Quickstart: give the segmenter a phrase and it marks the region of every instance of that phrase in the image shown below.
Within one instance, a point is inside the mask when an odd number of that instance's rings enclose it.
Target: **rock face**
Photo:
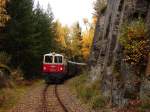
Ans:
[[[99,16],[96,27],[95,34],[92,47],[89,63],[91,70],[90,75],[92,78],[92,80],[99,78],[101,79],[101,84],[102,94],[105,96],[112,102],[113,106],[117,106],[122,107],[128,105],[130,99],[137,99],[137,97],[143,98],[141,97],[145,95],[149,98],[150,98],[150,96],[148,96],[150,90],[149,85],[150,87],[150,80],[146,77],[139,77],[135,75],[134,75],[136,70],[135,68],[128,64],[124,63],[123,58],[122,48],[118,41],[118,38],[120,34],[120,29],[122,25],[125,21],[131,21],[136,20],[139,16],[145,20],[147,23],[149,29],[150,27],[150,4],[149,0],[108,0],[108,3],[106,11],[104,15],[99,15]],[[113,72],[113,68],[115,64],[117,64],[120,74]],[[139,80],[141,80],[144,79],[141,83]]]

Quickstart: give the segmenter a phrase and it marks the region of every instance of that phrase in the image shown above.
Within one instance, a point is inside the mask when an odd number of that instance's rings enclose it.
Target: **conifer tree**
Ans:
[[[11,19],[7,25],[6,27],[7,35],[7,43],[5,47],[5,49],[12,57],[12,58],[11,62],[14,67],[20,66],[23,70],[23,71],[27,73],[31,72],[31,69],[28,68],[32,65],[31,61],[32,57],[31,44],[32,44],[30,40],[33,34],[34,29],[33,14],[33,10],[32,12],[33,7],[33,3],[32,0],[10,0],[7,7],[8,14],[10,15]]]

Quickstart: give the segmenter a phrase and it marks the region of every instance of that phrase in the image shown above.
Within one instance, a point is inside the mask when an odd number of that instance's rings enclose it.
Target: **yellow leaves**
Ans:
[[[83,31],[82,44],[82,54],[84,59],[87,60],[89,56],[91,48],[92,42],[94,35],[94,29],[90,29],[88,30],[84,32]]]
[[[0,27],[4,27],[6,22],[8,21],[10,17],[8,16],[5,8],[6,4],[7,1],[5,0],[0,0]]]
[[[77,59],[84,59],[82,60],[87,61],[89,56],[92,43],[94,35],[94,28],[95,24],[93,23],[89,23],[88,19],[85,18],[84,21],[86,29],[85,31],[82,31],[79,24],[78,23],[74,25],[71,28],[64,26],[63,27],[59,21],[56,21],[56,27],[57,35],[56,39],[55,39],[59,46],[57,47],[61,49],[61,52],[65,52],[66,54],[72,58],[73,57]]]
[[[139,21],[135,21],[129,24],[126,24],[123,28],[121,32],[121,35],[119,40],[121,45],[123,45],[124,49],[123,54],[124,52],[125,57],[124,61],[133,65],[136,65],[141,63],[142,64],[146,62],[148,54],[150,51],[150,47],[149,40],[147,36],[147,29],[145,23],[141,20],[137,20]]]
[[[60,46],[66,48],[67,46],[67,41],[66,43],[69,31],[69,28],[66,26],[62,26],[60,22],[58,21],[56,21],[56,26],[57,38],[55,39],[57,43],[59,43]]]
[[[89,49],[87,48],[82,48],[82,54],[84,59],[86,60],[88,57],[90,53]]]

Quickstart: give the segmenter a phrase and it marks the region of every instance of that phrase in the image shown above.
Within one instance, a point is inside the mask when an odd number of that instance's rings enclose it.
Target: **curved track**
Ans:
[[[64,111],[65,112],[71,112],[69,111],[68,110],[63,103],[59,96],[58,90],[56,89],[58,89],[58,85],[55,85],[54,89],[55,93],[55,95],[60,105]]]
[[[58,88],[59,85],[46,85],[43,90],[42,95],[42,111],[40,109],[40,112],[52,112],[48,109],[48,103],[47,98],[48,94],[47,96],[48,92],[48,90],[50,86],[53,86],[53,94],[54,92],[53,97],[55,97],[56,98],[58,103],[60,104],[56,106],[58,106],[58,108],[62,108],[63,112],[73,112],[67,108],[63,102],[63,101],[60,97],[59,95]]]
[[[49,85],[46,85],[44,88],[43,92],[42,90],[42,100],[41,98],[42,105],[42,112],[48,112],[48,107],[47,96],[47,92]],[[41,110],[39,111],[40,112],[41,112]]]
[[[16,106],[12,108],[9,112],[92,112],[87,109],[89,108],[87,108],[79,102],[78,101],[74,96],[70,94],[70,92],[67,88],[65,84],[59,85],[51,85],[40,84],[33,86],[21,99]]]

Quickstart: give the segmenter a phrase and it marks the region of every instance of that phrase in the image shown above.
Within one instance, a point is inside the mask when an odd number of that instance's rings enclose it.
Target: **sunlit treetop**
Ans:
[[[7,12],[5,8],[6,8],[6,3],[9,1],[7,0],[0,0],[0,27],[4,27],[6,22],[9,20],[9,15],[8,17]]]

